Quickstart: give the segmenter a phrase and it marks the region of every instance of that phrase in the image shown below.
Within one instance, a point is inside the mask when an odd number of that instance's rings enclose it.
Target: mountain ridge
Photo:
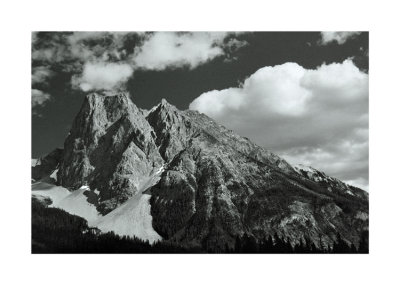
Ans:
[[[244,234],[253,236],[259,240],[277,234],[295,244],[303,240],[310,240],[318,247],[326,247],[334,242],[339,232],[348,243],[358,244],[361,231],[368,229],[368,194],[361,194],[362,189],[344,187],[339,180],[317,172],[313,174],[292,166],[280,157],[225,128],[207,116],[196,111],[180,111],[164,99],[149,111],[137,108],[127,92],[108,95],[92,93],[86,97],[82,106],[65,141],[64,148],[57,164],[51,163],[52,173],[57,169],[57,183],[73,191],[84,185],[89,185],[90,189],[99,193],[95,198],[98,211],[105,216],[136,195],[151,195],[149,200],[153,229],[164,239],[181,243],[217,249],[234,246],[235,238]],[[156,170],[165,165],[159,181],[146,189],[140,189],[140,185]],[[44,166],[34,166],[37,179],[45,179]]]

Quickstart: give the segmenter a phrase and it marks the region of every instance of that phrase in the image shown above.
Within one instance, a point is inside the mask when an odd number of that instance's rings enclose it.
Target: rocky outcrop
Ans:
[[[137,108],[126,93],[108,95],[95,93],[87,96],[66,140],[59,164],[58,180],[61,185],[73,190],[85,185],[99,192],[97,207],[102,214],[106,214],[140,191],[151,195],[150,202],[153,228],[163,239],[176,241],[184,245],[198,246],[214,250],[233,247],[236,237],[246,234],[259,240],[276,235],[290,241],[293,245],[305,240],[313,242],[317,248],[332,245],[339,233],[345,241],[357,245],[362,231],[368,229],[368,196],[364,191],[351,188],[339,180],[293,167],[280,157],[225,128],[206,116],[195,111],[181,111],[164,100],[148,112]],[[152,187],[143,190],[143,182],[164,164],[160,180]]]
[[[323,172],[309,166],[300,165],[295,165],[294,169],[300,174],[304,177],[314,182],[318,183],[321,187],[325,188],[329,191],[343,194],[344,193],[348,195],[356,196],[364,200],[368,200],[368,192],[361,189],[345,183],[336,178],[328,176]]]
[[[164,162],[158,151],[154,138],[154,134],[142,111],[133,104],[128,93],[121,93],[109,96],[95,93],[87,96],[83,105],[73,123],[72,128],[64,144],[64,154],[58,175],[60,184],[65,187],[75,190],[83,185],[89,185],[91,189],[96,189],[100,192],[99,211],[105,214],[121,204],[138,191],[138,186],[143,178],[147,176],[155,168],[159,168]]]
[[[63,154],[63,150],[58,148],[57,148],[45,156],[37,159],[32,160],[32,169],[31,167],[32,174],[32,178],[34,181],[39,180],[48,180],[52,179],[52,175],[57,169],[62,158]]]

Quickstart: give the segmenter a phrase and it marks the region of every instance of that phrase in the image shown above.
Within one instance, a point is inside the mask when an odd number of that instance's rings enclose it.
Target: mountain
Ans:
[[[359,197],[359,198],[368,200],[368,192],[365,191],[357,187],[352,186],[347,184],[343,182],[338,179],[331,177],[327,175],[323,172],[316,169],[312,167],[299,164],[294,167],[297,172],[306,178],[317,183],[331,192],[342,193],[346,193],[346,194]]]
[[[132,101],[128,93],[102,94],[94,93],[87,96],[64,143],[64,149],[49,154],[33,166],[32,177],[35,181],[52,181],[73,194],[78,190],[80,202],[83,197],[100,216],[90,223],[104,231],[114,231],[122,235],[129,235],[153,241],[162,239],[175,242],[184,246],[197,246],[212,250],[221,250],[234,247],[236,239],[247,235],[259,241],[278,235],[293,245],[308,241],[320,248],[331,246],[340,236],[346,243],[358,245],[363,232],[368,230],[368,193],[355,187],[350,186],[315,169],[296,166],[292,166],[282,158],[223,127],[205,115],[192,110],[180,111],[164,99],[149,111],[138,108]],[[71,198],[68,205],[76,201]]]

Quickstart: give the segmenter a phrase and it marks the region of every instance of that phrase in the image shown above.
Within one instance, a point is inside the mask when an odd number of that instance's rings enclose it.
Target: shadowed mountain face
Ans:
[[[312,168],[293,167],[280,157],[225,128],[206,116],[195,111],[180,111],[164,100],[150,111],[138,109],[126,93],[107,95],[93,93],[87,96],[66,140],[61,155],[51,155],[51,166],[44,168],[42,159],[41,171],[36,170],[35,177],[49,175],[57,169],[57,182],[72,191],[86,184],[98,194],[96,204],[98,211],[103,215],[115,209],[140,191],[151,195],[150,202],[153,229],[164,239],[176,241],[184,245],[194,245],[218,250],[234,246],[235,239],[246,234],[260,240],[276,234],[290,241],[293,245],[305,240],[312,241],[318,248],[332,245],[339,233],[346,242],[358,245],[362,230],[368,230],[368,194],[362,190],[348,185]],[[164,165],[160,180],[155,185],[143,190],[143,184],[149,176]]]

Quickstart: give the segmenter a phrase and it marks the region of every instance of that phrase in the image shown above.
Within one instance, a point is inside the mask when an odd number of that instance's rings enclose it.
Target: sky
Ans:
[[[309,165],[355,186],[368,190],[369,109],[368,105],[369,37],[367,32],[171,32],[34,32],[32,36],[32,158],[44,155],[57,147],[61,147],[86,94],[100,90],[128,90],[134,103],[141,108],[149,109],[160,102],[162,97],[180,109],[193,109],[206,114],[228,128],[283,157],[290,163]]]

